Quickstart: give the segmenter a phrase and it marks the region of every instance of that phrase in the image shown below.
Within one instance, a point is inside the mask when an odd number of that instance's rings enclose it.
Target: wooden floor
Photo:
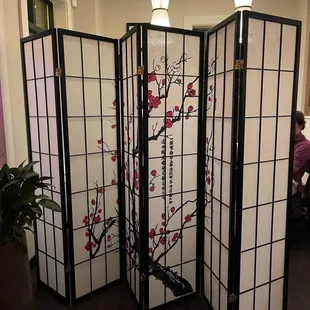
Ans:
[[[288,307],[288,310],[310,310],[310,229],[307,229],[304,223],[294,223],[293,228],[290,235],[290,256],[289,279]]]
[[[37,290],[35,296],[36,302],[36,306],[34,310],[65,310],[69,309],[80,310],[135,310],[137,309],[127,288],[120,285],[107,290],[103,294],[99,294],[95,296],[87,298],[79,302],[75,305],[71,307],[64,305],[56,300],[56,299],[43,289]],[[165,308],[171,310],[209,310],[206,306],[199,298],[190,301],[178,306]]]
[[[310,233],[302,223],[298,224],[294,224],[290,238],[291,242],[290,261],[289,293],[288,300],[288,310],[310,310]],[[51,294],[42,289],[36,290],[35,294],[36,304],[35,310],[68,310],[66,309],[83,310],[135,310],[136,308],[132,299],[126,287],[120,285],[109,289],[103,293],[83,300],[70,308],[57,301]],[[185,303],[180,306],[176,306],[172,308],[166,308],[173,310],[206,310],[207,306],[198,299],[187,303]],[[269,309],[272,310],[283,310],[281,309]]]

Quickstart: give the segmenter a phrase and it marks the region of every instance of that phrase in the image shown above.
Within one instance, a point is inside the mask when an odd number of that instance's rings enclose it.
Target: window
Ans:
[[[49,29],[54,27],[53,4],[50,0],[28,0],[28,10],[29,30],[30,34],[33,34],[41,32]]]

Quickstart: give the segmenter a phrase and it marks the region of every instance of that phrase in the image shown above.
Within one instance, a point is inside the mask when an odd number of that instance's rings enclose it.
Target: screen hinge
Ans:
[[[62,75],[62,69],[60,68],[56,68],[55,73],[56,76],[61,77]]]
[[[144,74],[144,66],[138,66],[137,69],[137,74],[140,75]]]
[[[242,59],[238,59],[240,60],[236,60],[235,65],[235,70],[243,70],[244,68],[244,60]]]
[[[65,269],[66,274],[67,273],[70,273],[71,269],[71,266],[69,265],[67,265]]]
[[[237,302],[237,296],[233,294],[230,294],[228,300],[229,303],[234,304]]]

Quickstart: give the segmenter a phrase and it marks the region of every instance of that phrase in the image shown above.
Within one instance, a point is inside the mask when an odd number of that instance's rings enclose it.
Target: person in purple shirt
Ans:
[[[305,172],[310,172],[310,141],[306,139],[302,132],[305,128],[306,123],[305,118],[303,113],[297,110],[296,115],[295,133],[294,152],[294,157],[293,180],[293,194],[304,193],[304,186],[301,182]]]

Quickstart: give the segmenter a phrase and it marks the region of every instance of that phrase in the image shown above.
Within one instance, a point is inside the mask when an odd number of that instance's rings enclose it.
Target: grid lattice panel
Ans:
[[[139,288],[140,278],[139,274],[140,266],[140,254],[139,245],[140,241],[139,204],[140,182],[141,175],[140,174],[139,141],[138,118],[139,120],[138,99],[138,78],[137,74],[138,52],[137,54],[138,45],[137,38],[139,33],[134,33],[122,42],[122,66],[123,78],[122,82],[123,88],[123,98],[124,130],[124,161],[125,183],[125,193],[126,249],[126,260],[127,280],[138,302],[139,300]]]
[[[148,101],[143,103],[148,105],[148,146],[149,150],[148,159],[147,183],[149,199],[149,269],[150,273],[149,282],[149,304],[150,308],[161,305],[185,295],[196,291],[196,275],[197,189],[197,149],[199,98],[201,93],[199,76],[201,63],[200,54],[201,37],[192,35],[154,30],[148,29],[147,34],[148,66]]]
[[[116,42],[106,40],[99,37],[85,37],[75,36],[65,33],[63,37],[64,76],[66,91],[66,110],[65,129],[68,133],[68,160],[67,164],[70,169],[70,198],[72,205],[73,251],[76,299],[119,279],[120,273],[119,254],[118,181],[118,174],[117,163],[119,159],[117,148],[117,122],[116,111],[118,104],[116,89],[115,63],[117,60],[115,54]]]
[[[234,66],[235,34],[235,22],[231,22],[209,36],[208,47],[208,74],[206,99],[205,108],[207,110],[206,121],[206,150],[205,177],[206,187],[205,198],[206,202],[205,215],[205,226],[204,285],[204,294],[215,310],[223,310],[227,309],[228,292],[228,272],[229,250],[230,213],[231,157],[233,109]]]
[[[27,96],[26,100],[29,120],[31,154],[32,160],[40,162],[39,164],[35,165],[34,170],[41,175],[51,177],[52,186],[50,190],[43,190],[42,194],[46,195],[57,202],[62,208],[65,214],[65,205],[62,204],[61,197],[64,193],[61,184],[63,184],[63,176],[62,167],[60,167],[60,158],[62,155],[59,150],[58,145],[59,141],[57,128],[60,126],[59,101],[56,100],[55,69],[57,65],[53,55],[53,51],[55,47],[53,43],[54,34],[23,43],[24,58],[25,64],[25,84]],[[47,209],[43,209],[43,216],[36,221],[36,232],[38,248],[39,274],[40,280],[61,295],[66,297],[65,278],[64,244],[63,234],[62,213],[53,212]]]
[[[288,173],[290,150],[291,115],[293,100],[294,75],[296,51],[297,27],[279,23],[250,18],[246,43],[248,48],[247,63],[245,114],[245,132],[244,149],[242,223],[240,291],[240,309],[282,309],[282,301],[284,277],[285,243],[287,202],[288,190]]]

